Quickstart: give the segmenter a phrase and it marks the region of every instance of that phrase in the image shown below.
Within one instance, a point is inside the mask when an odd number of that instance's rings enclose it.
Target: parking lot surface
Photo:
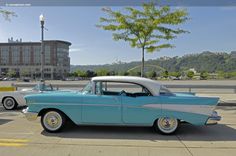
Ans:
[[[33,122],[27,121],[23,114],[21,113],[22,107],[15,111],[5,111],[0,105],[0,156],[44,156],[48,155],[53,156],[76,156],[80,155],[87,156],[95,156],[99,155],[114,156],[129,156],[133,155],[137,156],[155,156],[159,155],[163,156],[167,155],[194,156],[206,155],[211,156],[235,156],[236,150],[236,107],[218,107],[217,111],[222,117],[222,121],[220,121],[218,125],[208,126],[195,126],[185,123],[182,124],[179,130],[175,135],[167,136],[156,133],[150,128],[144,127],[120,127],[98,126],[76,126],[72,124],[68,124],[66,128],[60,133],[51,134],[44,131],[40,124],[40,119]]]

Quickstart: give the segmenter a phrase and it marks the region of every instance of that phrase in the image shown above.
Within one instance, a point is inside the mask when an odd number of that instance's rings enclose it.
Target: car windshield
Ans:
[[[37,84],[33,89],[33,90],[44,91],[53,91],[53,89],[52,85],[48,84],[40,83],[41,84]]]
[[[90,82],[82,89],[82,93],[85,94],[92,94],[92,83]]]

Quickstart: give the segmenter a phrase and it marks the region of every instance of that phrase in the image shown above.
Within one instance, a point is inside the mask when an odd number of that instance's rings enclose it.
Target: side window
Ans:
[[[99,87],[101,87],[101,94],[106,95],[124,95],[132,97],[145,96],[151,96],[151,94],[148,90],[148,89],[144,87],[137,84],[130,83],[112,82],[102,82]]]
[[[102,84],[104,83],[100,82],[96,82],[95,87],[95,94],[100,95],[102,95],[103,94],[102,89]]]
[[[161,86],[160,91],[160,95],[169,96],[169,95],[173,95],[173,93],[170,93],[172,92],[168,90],[168,89],[163,86]]]

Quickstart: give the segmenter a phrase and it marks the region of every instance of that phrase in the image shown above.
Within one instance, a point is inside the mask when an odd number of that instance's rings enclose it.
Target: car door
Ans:
[[[161,115],[161,101],[160,97],[156,96],[149,95],[139,96],[131,96],[123,95],[122,98],[122,120],[124,124],[130,125],[134,124],[137,125],[152,125],[155,120]]]
[[[82,122],[84,123],[103,124],[121,124],[121,96],[117,95],[105,95],[101,94],[102,84],[102,82],[96,82],[96,90],[95,94],[89,95],[88,95],[83,99],[82,112]]]
[[[122,96],[122,121],[126,124],[133,124],[148,125],[153,124],[153,121],[157,119],[161,114],[161,105],[160,98],[158,97],[147,96],[135,97]],[[153,105],[155,105],[155,108],[153,108]]]

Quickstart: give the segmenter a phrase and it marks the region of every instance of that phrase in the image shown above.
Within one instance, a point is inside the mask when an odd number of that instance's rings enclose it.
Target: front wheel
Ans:
[[[174,118],[166,117],[162,117],[158,119],[157,119],[155,123],[154,122],[154,127],[156,131],[161,132],[163,134],[171,134],[175,132],[176,132],[177,128],[178,130],[179,124],[179,120]]]
[[[50,110],[52,111],[47,111],[41,118],[41,123],[44,129],[48,132],[59,132],[65,125],[66,119],[64,114],[60,112],[55,110]]]
[[[16,108],[17,106],[17,104],[14,98],[10,97],[6,97],[3,101],[3,107],[7,110],[12,110]]]

